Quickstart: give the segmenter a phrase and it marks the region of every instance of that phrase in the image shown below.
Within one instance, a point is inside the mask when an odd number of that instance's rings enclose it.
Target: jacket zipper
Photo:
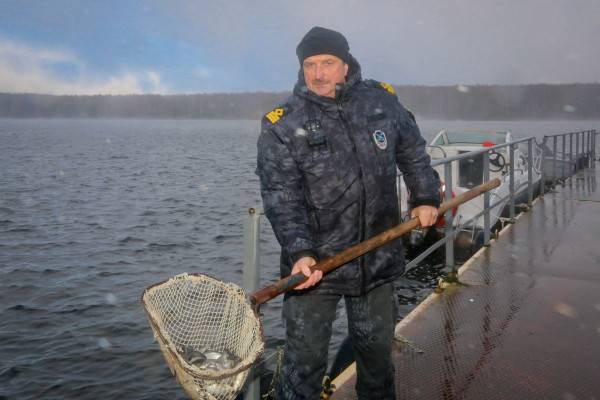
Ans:
[[[366,190],[363,178],[363,171],[359,156],[358,155],[358,150],[354,139],[351,133],[352,129],[350,124],[346,119],[344,115],[342,102],[338,100],[337,104],[338,112],[343,125],[344,125],[346,133],[352,144],[352,148],[358,167],[358,176],[361,189],[359,216],[359,243],[365,240],[366,223],[365,220],[366,198]],[[361,294],[365,294],[365,259],[363,255],[359,259],[359,265],[361,276],[361,280],[360,284],[361,290]]]

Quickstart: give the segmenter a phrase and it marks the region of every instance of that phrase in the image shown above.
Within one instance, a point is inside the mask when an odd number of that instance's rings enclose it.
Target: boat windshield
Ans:
[[[494,145],[501,144],[506,142],[506,132],[490,131],[446,131],[439,136],[433,145],[440,146],[458,144],[480,144],[487,142]]]

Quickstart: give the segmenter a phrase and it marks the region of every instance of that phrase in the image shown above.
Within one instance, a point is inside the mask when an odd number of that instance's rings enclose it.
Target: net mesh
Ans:
[[[142,300],[161,350],[171,370],[187,394],[194,399],[220,400],[233,399],[241,391],[250,367],[262,353],[264,344],[259,318],[247,301],[243,290],[235,284],[223,282],[205,275],[182,274],[146,289],[143,295]],[[187,361],[182,354],[183,348],[190,349],[209,349],[219,352],[229,352],[241,360],[231,368],[221,370],[201,369]]]

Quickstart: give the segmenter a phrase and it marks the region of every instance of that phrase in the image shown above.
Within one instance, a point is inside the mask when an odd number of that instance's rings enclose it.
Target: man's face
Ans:
[[[336,84],[345,82],[345,78],[348,71],[348,65],[336,56],[325,54],[323,55],[316,55],[308,57],[303,61],[303,69],[304,79],[308,89],[318,95],[333,98],[335,98],[335,90]]]

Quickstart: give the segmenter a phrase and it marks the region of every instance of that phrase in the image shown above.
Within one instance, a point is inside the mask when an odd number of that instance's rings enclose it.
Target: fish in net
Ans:
[[[182,274],[147,288],[142,295],[142,302],[160,348],[171,371],[190,398],[201,400],[225,400],[234,399],[241,390],[249,370],[265,349],[261,324],[255,309],[250,305],[243,290],[235,284],[223,282],[202,274]]]

